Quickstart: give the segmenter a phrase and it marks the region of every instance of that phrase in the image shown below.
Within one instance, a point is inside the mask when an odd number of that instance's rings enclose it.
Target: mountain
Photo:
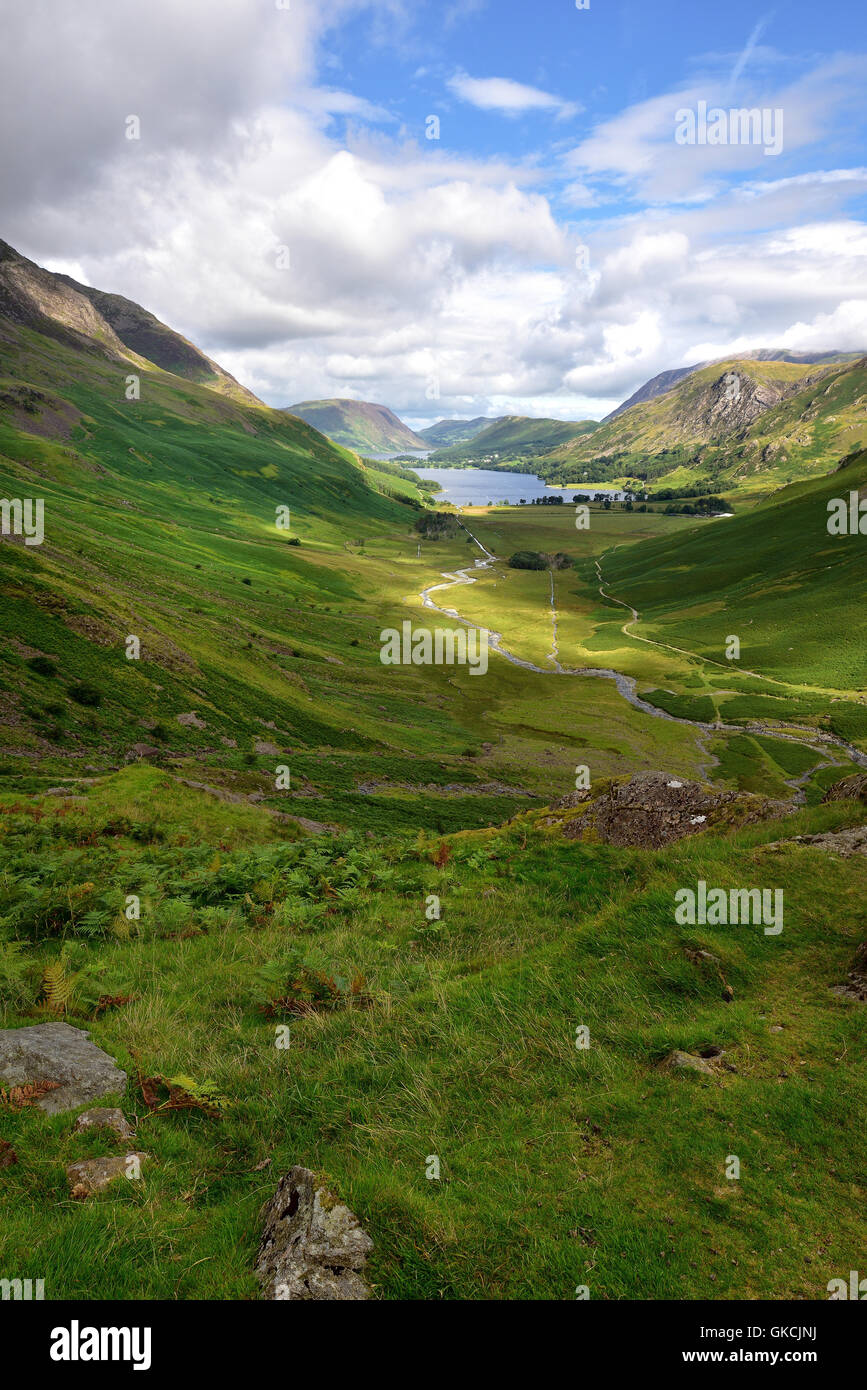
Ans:
[[[0,271],[0,497],[39,500],[44,504],[44,543],[30,546],[15,534],[0,538],[0,658],[0,762],[74,772],[83,759],[103,768],[121,765],[139,743],[163,755],[194,758],[201,749],[254,748],[266,722],[285,731],[282,738],[334,747],[380,746],[376,738],[353,730],[381,727],[380,664],[371,653],[351,682],[351,695],[336,687],[335,673],[353,654],[360,623],[338,616],[354,600],[356,577],[344,544],[409,533],[422,501],[405,480],[406,503],[393,499],[393,480],[367,467],[302,420],[235,393],[230,378],[213,363],[208,386],[158,366],[120,336],[158,333],[158,345],[134,338],[140,348],[173,352],[172,332],[134,304],[112,325],[97,290],[87,294],[5,248]],[[125,644],[130,633],[140,639],[141,659],[127,660]],[[406,722],[416,719],[421,695],[407,702]],[[183,371],[204,370],[186,354]],[[289,508],[288,528],[280,529],[281,509]]]
[[[418,432],[431,448],[447,447],[463,443],[471,439],[487,427],[498,422],[502,417],[476,417],[472,419],[444,419]]]
[[[306,421],[336,443],[362,454],[424,450],[430,447],[422,437],[411,430],[388,408],[382,405],[346,399],[301,402],[286,408],[286,412]]]
[[[459,466],[467,463],[492,467],[529,460],[541,454],[546,454],[558,446],[567,447],[573,442],[596,430],[598,422],[590,420],[577,422],[554,419],[517,416],[504,416],[489,423],[480,431],[466,441],[438,450],[429,461],[432,466]]]
[[[69,343],[99,343],[108,355],[138,363],[148,363],[185,379],[207,387],[240,402],[261,406],[259,399],[180,334],[171,329],[139,305],[119,295],[106,293],[78,283],[66,275],[48,272],[16,251],[7,243],[0,240],[0,314],[9,321]]]
[[[765,482],[770,488],[793,477],[827,470],[867,438],[857,400],[865,388],[864,359],[811,363],[798,363],[754,358],[733,358],[692,371],[664,393],[637,404],[601,424],[591,437],[561,444],[539,461],[539,470],[549,481],[576,482],[637,475],[648,480],[662,479],[675,470],[692,469],[694,476],[725,480],[727,473],[766,473]]]
[[[609,422],[634,405],[650,400],[670,390],[682,379],[714,363],[706,361],[688,367],[672,369],[661,373],[645,382],[625,401],[603,418],[602,424]],[[863,354],[831,351],[815,353],[790,351],[783,349],[758,349],[737,354],[737,360],[770,361],[817,364],[855,360]],[[723,362],[728,359],[722,358],[714,361]]]

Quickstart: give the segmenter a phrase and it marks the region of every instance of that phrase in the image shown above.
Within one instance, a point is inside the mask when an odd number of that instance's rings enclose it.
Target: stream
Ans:
[[[803,728],[788,726],[792,732],[771,728],[759,722],[751,722],[742,726],[698,721],[674,715],[645,701],[638,695],[636,679],[610,668],[600,667],[568,668],[560,664],[559,655],[553,572],[551,576],[552,649],[548,657],[552,667],[545,668],[515,655],[502,645],[502,634],[461,617],[456,610],[439,606],[429,595],[456,586],[478,582],[471,571],[490,569],[498,560],[463,523],[458,522],[482,552],[484,558],[475,560],[474,566],[440,573],[445,582],[427,586],[418,594],[424,607],[440,613],[487,637],[489,647],[512,664],[539,674],[613,679],[619,694],[635,708],[653,717],[690,726],[705,733],[731,733],[756,734],[802,745],[818,753],[817,745],[838,747],[859,767],[867,768],[867,754],[833,734],[818,730],[806,739]],[[613,601],[630,610],[633,622],[638,621],[638,611],[621,600]],[[666,649],[665,645],[641,636],[642,641]],[[609,598],[600,582],[599,593]],[[596,560],[597,573],[601,582],[601,572]],[[805,779],[791,779],[789,785]]]

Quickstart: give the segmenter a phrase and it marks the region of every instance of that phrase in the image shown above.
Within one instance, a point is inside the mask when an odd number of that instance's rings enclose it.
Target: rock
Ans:
[[[142,742],[137,742],[131,746],[126,755],[126,761],[131,761],[147,757],[157,756],[161,751],[157,746]]]
[[[834,992],[848,998],[867,1003],[867,940],[860,944],[857,950],[845,982],[833,987]]]
[[[201,729],[206,728],[206,723],[198,717],[194,711],[176,715],[177,722],[184,726],[189,726]]]
[[[698,949],[686,948],[686,953],[687,957],[696,963],[704,962],[713,963],[719,963],[720,958],[714,954],[704,949]]]
[[[591,797],[591,791],[588,789],[578,789],[565,795],[552,803],[551,810],[558,810],[571,809],[588,801]]]
[[[52,1022],[18,1029],[0,1030],[0,1083],[9,1086],[25,1085],[40,1081],[53,1081],[59,1086],[39,1099],[35,1104],[46,1113],[58,1113],[125,1090],[127,1077],[111,1057],[88,1040],[89,1033],[62,1022]]]
[[[848,858],[857,853],[867,855],[867,826],[859,826],[836,832],[829,832],[798,836],[791,839],[772,842],[762,848],[768,851],[779,851],[790,845],[802,845],[816,848]]]
[[[254,752],[261,755],[267,755],[278,756],[280,751],[277,745],[270,741],[258,739],[254,741]]]
[[[700,1072],[708,1075],[717,1076],[717,1070],[713,1063],[722,1054],[718,1053],[716,1058],[708,1059],[675,1049],[664,1059],[660,1065],[665,1068],[674,1070],[687,1069]]]
[[[119,1108],[95,1108],[84,1112],[77,1118],[74,1127],[74,1132],[82,1132],[92,1129],[108,1129],[117,1137],[125,1141],[134,1139],[136,1133]]]
[[[793,807],[788,803],[732,791],[718,791],[694,782],[682,781],[662,772],[637,773],[624,781],[606,780],[590,792],[590,799],[579,806],[572,793],[556,805],[575,805],[577,814],[563,821],[563,838],[597,841],[623,847],[659,848],[687,836],[718,827],[729,829],[764,819],[781,817],[791,813]]]
[[[867,773],[861,772],[845,778],[828,789],[822,798],[823,804],[837,800],[846,799],[858,800],[867,805]]]
[[[311,835],[328,834],[335,835],[340,833],[340,827],[336,825],[328,823],[324,823],[301,816],[296,815],[291,818],[295,823]]]
[[[281,1180],[273,1197],[264,1209],[264,1226],[256,1263],[256,1271],[266,1298],[276,1300],[362,1301],[370,1297],[370,1288],[360,1273],[373,1243],[351,1211],[316,1182],[314,1173],[296,1165]]]
[[[115,1179],[122,1176],[132,1180],[138,1177],[141,1163],[149,1157],[146,1153],[136,1152],[129,1152],[125,1154],[93,1158],[70,1164],[66,1170],[66,1176],[69,1183],[72,1197],[76,1199],[83,1199],[105,1188]]]

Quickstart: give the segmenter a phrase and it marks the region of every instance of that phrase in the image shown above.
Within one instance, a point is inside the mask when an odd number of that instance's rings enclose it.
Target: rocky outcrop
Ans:
[[[34,1103],[46,1113],[58,1113],[125,1090],[127,1077],[111,1057],[88,1040],[88,1033],[62,1022],[51,1022],[22,1028],[0,1031],[0,1083],[9,1086],[29,1085],[41,1081],[55,1083],[55,1087]]]
[[[788,840],[773,842],[765,847],[769,851],[778,851],[790,845],[801,845],[817,848],[848,858],[857,853],[867,854],[867,826],[859,826],[836,832],[829,832],[798,836]]]
[[[351,1211],[339,1202],[322,1186],[317,1185],[314,1173],[296,1165],[281,1180],[273,1197],[264,1210],[264,1226],[256,1263],[256,1272],[266,1298],[276,1300],[362,1301],[368,1299],[371,1291],[361,1273],[373,1243]]]
[[[624,781],[610,780],[601,783],[589,793],[572,793],[550,808],[565,813],[560,817],[564,838],[654,849],[711,828],[730,828],[790,814],[792,807],[787,803],[732,791],[720,791],[661,772],[638,773]],[[556,823],[556,816],[542,823]]]
[[[867,805],[867,773],[861,772],[845,778],[828,789],[822,799],[824,803],[845,799],[858,800]]]

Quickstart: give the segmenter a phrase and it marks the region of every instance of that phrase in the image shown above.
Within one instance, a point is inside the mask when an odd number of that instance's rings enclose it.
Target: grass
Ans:
[[[866,863],[770,841],[859,822],[855,803],[817,804],[824,789],[850,769],[842,750],[805,747],[824,728],[867,740],[852,648],[859,562],[844,547],[827,573],[809,530],[832,478],[722,524],[592,507],[590,531],[576,531],[571,507],[474,509],[463,518],[491,551],[567,551],[577,566],[553,577],[561,663],[630,673],[663,711],[722,720],[713,734],[633,708],[610,680],[525,671],[493,653],[484,679],[459,668],[383,667],[379,632],[402,622],[444,624],[421,607],[420,590],[479,555],[465,535],[421,542],[412,527],[423,500],[411,479],[364,465],[296,420],[142,368],[142,401],[123,401],[123,364],[6,325],[2,370],[44,393],[42,414],[0,421],[0,489],[46,500],[45,545],[0,544],[0,1027],[46,1020],[42,971],[62,960],[70,1020],[116,1057],[131,1079],[121,1102],[149,1156],[141,1175],[81,1204],[68,1196],[65,1165],[111,1148],[104,1132],[72,1135],[73,1116],[0,1108],[0,1121],[19,1158],[0,1183],[4,1269],[46,1281],[47,1297],[252,1299],[259,1209],[292,1163],[310,1165],[359,1214],[375,1241],[370,1273],[379,1298],[571,1299],[580,1283],[596,1298],[823,1298],[827,1281],[857,1267],[863,1245],[864,1008],[833,993],[865,932]],[[784,823],[689,839],[658,853],[567,842],[542,807],[573,789],[580,764],[597,779],[651,767],[789,798],[800,779],[807,804]],[[549,576],[494,567],[473,585],[442,591],[442,603],[501,632],[509,650],[544,667],[553,636]],[[701,878],[719,885],[770,883],[785,888],[785,932],[676,926],[674,891]],[[230,1102],[224,1112],[147,1112],[138,1073],[211,1084]],[[290,1047],[276,1047],[277,1000],[297,981],[319,981],[332,1007],[290,1017]],[[755,632],[740,670],[714,664],[729,599]],[[669,1050],[714,1047],[732,1064],[709,1078],[660,1068]],[[733,713],[804,724],[801,743],[725,728]],[[802,685],[785,649],[796,631],[815,685]],[[607,591],[640,609],[639,623],[599,591],[598,561]],[[274,526],[276,507],[291,507],[291,531]],[[724,1177],[729,1154],[741,1158],[740,1182]],[[432,1154],[442,1162],[439,1183],[424,1176]],[[577,1026],[590,1027],[590,1049],[575,1048]],[[430,894],[442,901],[440,921],[424,914]],[[140,637],[141,657],[126,658],[128,636]]]
[[[3,1119],[20,1161],[4,1175],[4,1263],[22,1277],[45,1277],[48,1296],[93,1297],[120,1298],[249,1298],[259,1208],[281,1173],[299,1160],[323,1173],[364,1220],[376,1243],[370,1272],[381,1298],[570,1298],[577,1283],[589,1283],[593,1298],[822,1297],[826,1280],[856,1265],[864,1230],[858,1206],[864,1151],[864,1010],[831,994],[863,933],[867,867],[795,848],[769,859],[762,845],[780,833],[773,825],[725,839],[695,839],[657,854],[570,845],[532,823],[456,837],[444,869],[431,862],[437,841],[402,839],[386,845],[287,843],[235,806],[221,813],[227,846],[213,863],[215,814],[182,797],[166,803],[159,844],[116,835],[111,861],[117,892],[147,881],[146,908],[132,931],[65,932],[70,964],[95,992],[134,998],[94,1020],[82,1003],[69,1015],[131,1073],[123,1108],[138,1121],[138,1146],[150,1154],[140,1182],[121,1184],[85,1204],[69,1201],[62,1169],[77,1158],[111,1150],[104,1135],[72,1136],[70,1116],[48,1117],[29,1109]],[[750,928],[683,928],[673,925],[674,888],[702,877],[722,885],[768,879],[786,884],[786,924],[779,940]],[[56,881],[94,873],[107,786],[71,809],[49,798],[5,819],[4,856],[43,859],[57,829],[98,840],[50,869]],[[263,1013],[283,963],[300,959],[329,974],[362,976],[373,1003],[292,1019],[287,1051]],[[136,1071],[209,1079],[232,1103],[221,1119],[190,1112],[146,1116]],[[695,1051],[721,1045],[735,1069],[714,1079],[669,1073],[656,1066],[672,1047]],[[154,800],[153,772],[136,769],[124,797],[132,820]],[[846,823],[852,809],[842,803],[798,816],[792,830]],[[3,1022],[32,1022],[34,968]],[[698,946],[719,956],[719,969],[696,966],[685,952]],[[431,891],[442,898],[442,921],[427,923],[423,904]],[[741,1181],[727,1182],[723,1169],[732,1152],[742,1160]],[[424,1178],[430,1154],[441,1158],[441,1182]],[[576,1025],[590,1026],[590,1050],[574,1047]],[[735,988],[732,1004],[722,1000],[720,975]]]

